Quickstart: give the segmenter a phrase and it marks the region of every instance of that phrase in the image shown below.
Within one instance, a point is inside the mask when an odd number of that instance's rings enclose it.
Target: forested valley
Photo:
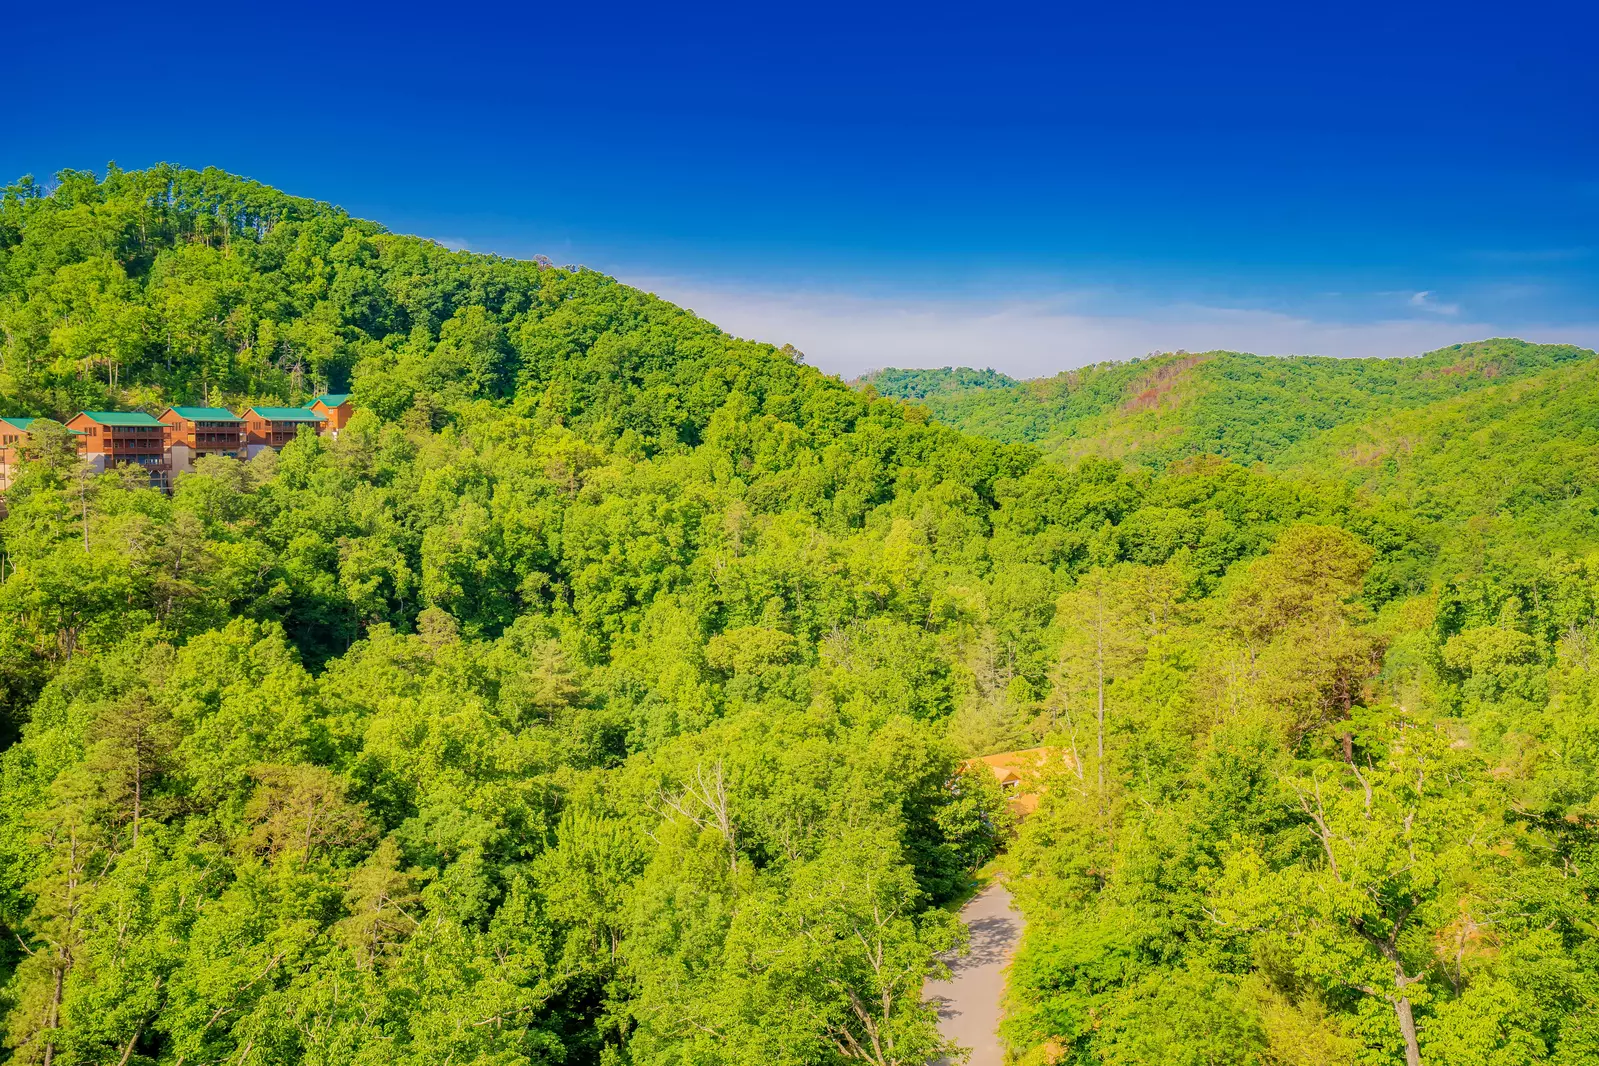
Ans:
[[[734,338],[692,314],[591,270],[459,253],[222,172],[112,169],[8,186],[0,200],[0,415],[62,420],[76,409],[291,403],[347,387],[358,412],[336,439],[311,434],[248,461],[204,458],[166,496],[123,469],[90,476],[44,422],[0,521],[0,1006],[9,1061],[60,1064],[924,1064],[946,1051],[921,987],[966,935],[951,911],[981,867],[1002,870],[1030,924],[1012,971],[1005,1035],[1021,1064],[1572,1064],[1599,1061],[1599,706],[1599,360],[1583,349],[1496,341],[1385,363],[1172,356],[1080,372],[1049,390],[990,374],[886,371],[855,388],[808,367],[795,349]],[[1017,823],[991,775],[960,771],[965,757],[1038,745],[1063,753],[1034,813]],[[1231,392],[1212,364],[1256,375]]]

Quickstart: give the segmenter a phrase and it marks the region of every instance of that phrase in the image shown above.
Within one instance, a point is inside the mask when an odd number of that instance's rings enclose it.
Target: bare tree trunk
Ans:
[[[1068,703],[1062,700],[1062,711],[1065,718],[1070,740],[1070,751],[1072,762],[1072,767],[1081,784],[1084,780],[1085,771],[1082,766],[1076,726]]]
[[[677,797],[668,796],[663,792],[661,798],[670,808],[702,828],[714,827],[723,837],[727,846],[730,873],[737,874],[738,854],[736,842],[736,826],[732,820],[729,799],[722,764],[719,760],[715,765],[713,775],[708,778],[702,765],[696,765],[695,776],[698,787],[690,785]],[[690,810],[686,801],[692,797],[703,810],[705,814],[697,814]]]
[[[1411,1003],[1408,997],[1402,995],[1393,1002],[1401,1031],[1405,1041],[1407,1066],[1421,1066],[1422,1062]]]
[[[142,775],[143,769],[139,751],[136,748],[134,756],[133,793],[132,847],[136,848],[138,844],[141,818],[142,814]],[[141,737],[138,743],[142,743]]]
[[[118,1062],[118,1066],[126,1066],[130,1058],[138,1038],[142,1031],[142,1023],[136,1026],[133,1034],[125,1046]]]
[[[1097,722],[1097,781],[1102,803],[1105,786],[1104,771],[1105,748],[1104,741],[1105,723],[1104,670],[1103,657],[1101,653],[1097,666],[1098,670],[1096,718]]]
[[[1406,1048],[1406,1066],[1421,1066],[1422,1062],[1411,1001],[1404,991],[1407,986],[1422,980],[1422,975],[1408,976],[1398,952],[1397,943],[1400,933],[1416,905],[1413,900],[1395,921],[1391,932],[1384,938],[1375,937],[1366,931],[1357,919],[1355,930],[1394,966],[1395,993],[1391,998]]]
[[[64,966],[58,963],[54,970],[54,983],[51,1003],[47,1019],[47,1027],[51,1034],[46,1040],[42,1062],[44,1066],[51,1066],[55,1054],[54,1035],[59,1026],[59,1014],[62,1001],[65,971]]]

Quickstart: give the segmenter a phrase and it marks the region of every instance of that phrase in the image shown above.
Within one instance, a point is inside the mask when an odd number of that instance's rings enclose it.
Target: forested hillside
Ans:
[[[1444,524],[1454,531],[1473,526],[1476,535],[1458,539],[1481,550],[1586,553],[1599,539],[1599,361],[1586,360],[1466,396],[1390,413],[1320,435],[1284,452],[1279,464],[1304,479],[1334,480],[1366,498],[1403,505],[1420,518]]]
[[[985,381],[966,372],[880,372],[861,384],[910,398],[965,428],[1004,440],[1037,442],[1054,455],[1107,454],[1173,475],[1250,461],[1270,463],[1294,484],[1394,519],[1424,550],[1426,576],[1384,605],[1364,561],[1387,554],[1370,534],[1339,563],[1295,529],[1264,558],[1233,569],[1209,603],[1155,598],[1135,568],[1090,571],[1060,600],[1065,626],[1050,699],[1067,715],[1077,689],[1074,744],[1104,710],[1107,780],[1086,759],[1053,790],[1005,859],[1031,930],[1013,974],[1009,1034],[1027,1062],[1397,1062],[1403,1057],[1376,1034],[1409,1029],[1411,1062],[1586,1062],[1599,1056],[1593,1025],[1593,946],[1581,925],[1591,919],[1599,716],[1591,694],[1599,521],[1599,363],[1584,349],[1489,340],[1403,361],[1278,359],[1211,353],[1102,365],[1042,382]],[[1282,715],[1318,689],[1325,723],[1301,731]],[[1280,663],[1271,647],[1287,636],[1317,653]],[[1339,591],[1363,573],[1362,593],[1337,606]],[[1239,703],[1240,680],[1270,687]],[[1245,794],[1265,802],[1250,815],[1234,805]],[[1241,740],[1254,732],[1257,756],[1240,758]],[[1349,662],[1350,684],[1316,680],[1334,677]],[[1287,728],[1285,755],[1267,755]]]
[[[1051,457],[1065,460],[1097,454],[1156,469],[1188,456],[1220,455],[1238,463],[1277,462],[1285,451],[1330,429],[1429,404],[1595,357],[1592,351],[1567,345],[1534,345],[1511,338],[1457,345],[1408,359],[1344,359],[1309,357],[1264,357],[1228,352],[1166,354],[1122,363],[1103,363],[1033,381],[1016,381],[988,370],[877,371],[859,380],[882,395],[912,400],[928,407],[940,420],[963,430],[1003,441],[1036,443]]]
[[[1361,483],[1267,473],[1215,458],[1171,461],[1155,471],[1094,457],[1066,464],[929,422],[924,409],[858,390],[594,272],[452,252],[222,173],[162,169],[12,186],[0,207],[1,415],[60,415],[79,405],[151,409],[181,399],[298,401],[315,386],[350,387],[358,414],[336,440],[311,435],[247,462],[208,458],[167,497],[118,472],[89,476],[59,434],[41,432],[0,526],[0,906],[5,1046],[13,1061],[64,1063],[922,1064],[943,1050],[919,989],[963,932],[943,908],[1001,847],[1031,928],[1014,970],[1009,1036],[1024,1063],[1398,1063],[1582,1063],[1598,1055],[1594,803],[1599,777],[1592,542],[1578,495],[1538,513],[1570,530],[1534,552],[1509,552],[1515,528],[1454,526]],[[991,780],[957,771],[961,757],[1044,742],[1071,756],[1017,834]],[[1486,350],[1474,372],[1415,379],[1452,396],[1500,357]],[[1478,454],[1447,439],[1423,453],[1439,471]]]

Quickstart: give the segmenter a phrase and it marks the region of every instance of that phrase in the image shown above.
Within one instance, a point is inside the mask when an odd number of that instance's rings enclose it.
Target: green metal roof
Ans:
[[[27,431],[35,421],[39,421],[39,417],[2,417],[0,421],[10,425],[19,430]],[[67,429],[68,433],[75,436],[83,436],[85,432],[81,430]]]
[[[330,408],[336,408],[348,400],[350,394],[346,393],[339,394],[325,394],[315,397],[306,405],[307,409],[313,406],[318,402],[321,402]]]
[[[301,422],[326,422],[325,416],[302,408],[274,407],[258,407],[251,407],[247,413],[252,412],[265,420],[274,421]]]
[[[143,412],[83,411],[83,416],[98,424],[108,426],[136,426],[161,427],[164,426],[157,418]]]
[[[213,407],[175,406],[169,409],[186,420],[195,421],[210,421],[243,422],[240,417],[225,409]]]

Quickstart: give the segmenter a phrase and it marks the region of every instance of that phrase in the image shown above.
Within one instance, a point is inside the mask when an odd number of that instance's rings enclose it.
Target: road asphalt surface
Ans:
[[[1001,884],[996,883],[983,890],[962,909],[961,916],[970,929],[970,954],[950,961],[952,980],[928,982],[923,995],[938,1008],[940,1032],[960,1045],[973,1050],[967,1066],[1002,1066],[1003,1054],[997,1033],[1005,984],[1005,972],[1023,928],[1021,916],[1011,908],[1011,895]],[[935,1066],[942,1066],[950,1060],[940,1059]]]

